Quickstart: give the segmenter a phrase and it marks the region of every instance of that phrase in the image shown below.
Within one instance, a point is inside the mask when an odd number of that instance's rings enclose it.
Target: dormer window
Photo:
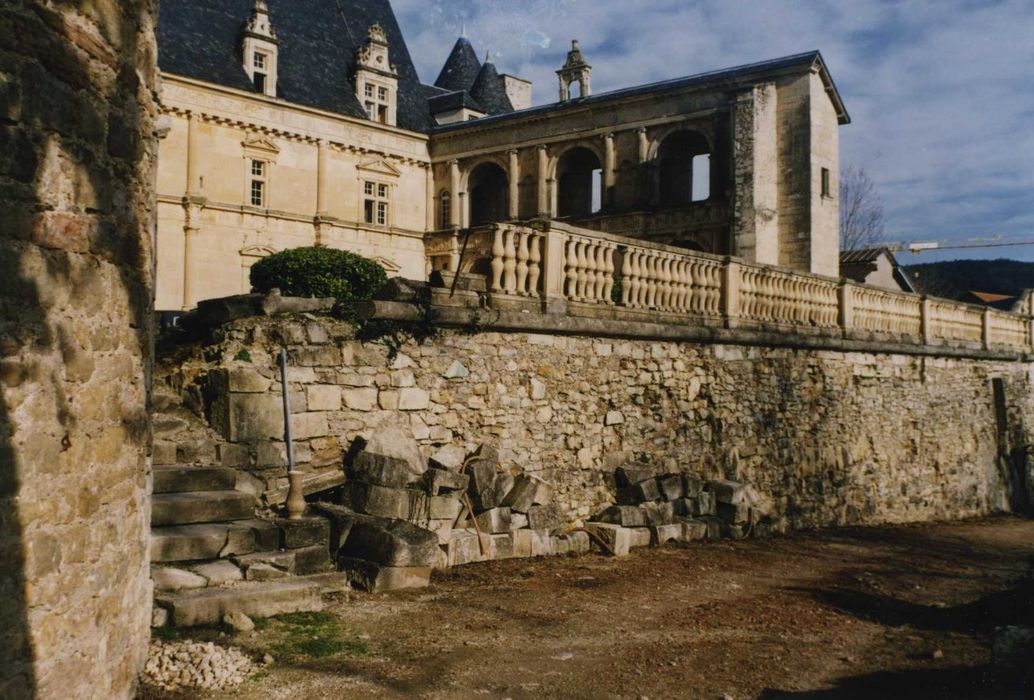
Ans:
[[[272,97],[276,97],[278,41],[269,18],[268,9],[265,0],[255,0],[252,15],[246,27],[243,42],[243,66],[256,91]]]
[[[355,77],[356,93],[369,119],[379,123],[392,126],[396,125],[398,76],[397,70],[390,63],[386,32],[377,24],[370,29],[368,41],[358,52]]]
[[[367,82],[364,86],[364,107],[370,119],[378,122],[382,124],[388,124],[391,105],[390,98],[390,92],[388,87]]]

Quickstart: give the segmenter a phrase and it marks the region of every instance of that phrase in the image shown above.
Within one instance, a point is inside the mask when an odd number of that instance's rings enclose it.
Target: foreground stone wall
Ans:
[[[648,462],[660,473],[682,471],[704,478],[724,478],[751,483],[767,499],[777,528],[916,521],[974,516],[1010,507],[1009,497],[1021,482],[998,452],[1023,451],[1033,418],[1028,364],[1016,362],[644,340],[611,340],[543,334],[451,331],[424,345],[406,344],[392,360],[383,345],[356,342],[348,323],[313,317],[239,320],[221,329],[218,341],[196,351],[195,361],[170,366],[170,381],[205,395],[208,415],[228,443],[222,453],[256,476],[275,500],[285,494],[281,409],[275,357],[283,343],[290,350],[292,422],[300,462],[326,486],[341,470],[342,457],[357,436],[368,437],[386,422],[408,428],[428,453],[447,443],[471,447],[485,440],[498,446],[504,464],[539,475],[555,486],[555,499],[570,521],[586,520],[613,500],[613,470],[630,459]],[[1004,412],[998,420],[991,379],[1002,378]]]
[[[153,352],[150,325],[155,70],[151,2],[133,0],[62,3],[39,0],[0,2],[0,563],[0,698],[118,698],[131,696],[147,650],[151,598],[147,556],[149,437],[146,390]]]

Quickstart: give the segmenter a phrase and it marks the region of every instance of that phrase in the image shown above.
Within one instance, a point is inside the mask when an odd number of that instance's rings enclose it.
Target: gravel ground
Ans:
[[[258,659],[271,652],[277,660],[234,692],[197,693],[188,697],[279,698],[723,698],[1017,698],[1034,696],[1034,688],[998,676],[991,665],[991,639],[997,625],[1034,625],[1034,520],[998,518],[965,523],[826,531],[753,541],[697,544],[636,551],[623,560],[594,556],[498,562],[462,567],[437,578],[428,590],[374,596],[356,593],[328,608],[329,615],[263,623],[255,633],[221,639]],[[191,633],[216,639],[217,630]]]

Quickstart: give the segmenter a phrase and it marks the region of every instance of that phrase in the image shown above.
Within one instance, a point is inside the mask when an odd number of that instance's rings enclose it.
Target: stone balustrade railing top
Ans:
[[[605,316],[609,313],[645,314],[645,320],[759,330],[788,334],[819,334],[921,345],[973,349],[1034,350],[1033,296],[1029,290],[1011,313],[950,300],[886,290],[845,280],[800,273],[783,268],[697,252],[553,222],[540,225],[494,224],[463,231],[439,231],[427,235],[428,272],[483,276],[489,307],[535,309],[578,316]]]

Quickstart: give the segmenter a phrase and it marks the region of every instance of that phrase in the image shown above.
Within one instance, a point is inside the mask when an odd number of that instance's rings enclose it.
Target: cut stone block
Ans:
[[[615,479],[619,487],[626,487],[641,483],[654,478],[654,469],[647,465],[630,463],[619,467],[615,472]]]
[[[645,527],[636,527],[634,528],[628,528],[629,536],[629,544],[630,548],[636,548],[649,547],[652,542],[652,535],[651,528]]]
[[[711,516],[704,516],[706,517],[697,518],[696,522],[702,523],[706,528],[706,539],[711,540],[716,540],[721,539],[722,533],[722,522],[719,518]]]
[[[501,507],[497,507],[485,511],[476,516],[477,523],[481,532],[490,534],[507,533],[510,531],[510,517],[511,513],[509,508]]]
[[[325,544],[318,544],[307,547],[291,550],[295,557],[294,569],[293,574],[303,576],[326,572],[333,569],[333,563]]]
[[[176,465],[170,466],[155,466],[153,474],[153,494],[178,493],[208,491],[233,490],[236,482],[236,470],[218,467],[200,467]]]
[[[492,534],[490,538],[489,559],[498,560],[512,558],[515,556],[514,538],[512,534],[508,532],[506,533]]]
[[[446,520],[430,520],[425,528],[436,534],[440,545],[447,545],[451,537],[454,522],[451,518]]]
[[[427,471],[427,465],[414,438],[408,432],[397,425],[391,424],[380,428],[364,445],[362,454],[376,455],[390,460],[394,462],[401,462],[407,465],[410,476],[406,483],[417,481]]]
[[[546,506],[552,502],[553,490],[549,484],[535,479],[536,483],[535,494],[533,500],[533,504],[536,506]]]
[[[688,542],[698,541],[706,539],[708,531],[707,524],[698,520],[690,519],[686,519],[682,521],[683,533],[683,541]]]
[[[719,503],[723,503],[731,505],[738,505],[742,504],[751,505],[756,505],[757,501],[757,497],[752,488],[745,484],[728,480],[712,480],[707,482],[707,490],[715,495],[715,500]]]
[[[514,484],[514,476],[507,474],[498,474],[493,487],[494,491],[494,499],[496,503],[502,506],[505,498],[513,488]]]
[[[648,524],[645,510],[637,506],[623,505],[618,505],[606,509],[596,517],[595,521],[617,524],[626,527],[642,527]]]
[[[271,566],[287,573],[293,573],[295,565],[295,553],[292,551],[272,551],[270,552],[260,552],[234,557],[233,561],[244,570],[245,577],[251,580],[249,573],[250,568],[259,564],[264,565]]]
[[[481,513],[499,507],[499,503],[497,499],[497,492],[494,488],[491,488],[479,494],[475,493],[469,493],[471,503],[476,513]]]
[[[616,556],[625,556],[629,554],[630,540],[630,530],[615,524],[590,522],[586,524],[585,529],[605,544],[607,548],[600,548],[603,553]],[[594,543],[596,547],[600,545]]]
[[[466,452],[462,447],[451,445],[442,448],[429,458],[431,467],[450,472],[457,472],[462,471],[466,457]]]
[[[362,451],[353,461],[349,471],[350,478],[368,483],[391,488],[403,488],[421,478],[424,472],[416,473],[408,461],[394,457],[385,456],[367,451]]]
[[[150,573],[156,589],[173,591],[183,589],[189,589],[202,588],[208,586],[208,581],[205,577],[187,570],[170,567],[154,567]]]
[[[635,505],[660,500],[661,496],[656,479],[650,479],[633,485],[618,488],[616,500],[619,505]]]
[[[388,566],[369,561],[347,557],[339,559],[338,565],[340,570],[345,573],[354,587],[373,593],[378,593],[395,590],[422,588],[428,585],[432,569],[431,566]]]
[[[683,497],[684,493],[684,486],[681,474],[670,474],[657,478],[658,489],[662,498],[667,501],[674,501]]]
[[[690,516],[694,515],[696,500],[695,498],[681,498],[672,502],[674,512],[676,516]]]
[[[430,495],[435,496],[445,493],[460,493],[467,490],[471,478],[465,473],[454,472],[432,467],[425,474],[424,482],[427,486]]]
[[[516,513],[511,511],[510,527],[512,531],[523,529],[528,527],[528,516],[522,513]]]
[[[688,498],[693,498],[702,492],[704,487],[703,481],[699,478],[687,475],[682,475],[684,495]]]
[[[254,619],[292,612],[322,610],[323,606],[317,583],[299,580],[287,580],[273,583],[242,583],[232,588],[214,588],[170,594],[156,594],[156,603],[170,612],[172,624],[177,627],[217,624],[228,612],[239,611]]]
[[[330,530],[330,523],[325,517],[305,517],[295,520],[284,518],[277,519],[275,523],[280,532],[280,547],[284,549],[297,549],[319,544],[325,548],[329,542]]]
[[[155,527],[199,523],[229,521],[252,518],[254,514],[255,500],[252,496],[234,491],[220,491],[157,494],[152,497],[152,507],[151,524]]]
[[[705,491],[698,494],[695,500],[695,504],[692,515],[699,517],[708,516],[712,516],[716,514],[716,505],[715,494],[710,492]]]
[[[493,492],[496,478],[496,464],[489,460],[478,459],[467,464],[464,472],[470,477],[469,490],[472,496],[479,496]]]
[[[447,549],[448,561],[448,566],[457,566],[484,560],[480,548],[479,539],[475,530],[457,529],[452,531]]]
[[[659,546],[671,541],[682,541],[684,538],[684,529],[682,523],[674,523],[670,524],[658,525],[650,528],[651,536],[651,544],[655,546]]]
[[[535,496],[537,488],[537,482],[529,477],[521,475],[514,478],[513,486],[502,500],[502,505],[509,507],[513,511],[526,514],[534,504]]]
[[[162,465],[174,465],[177,461],[177,445],[173,442],[165,442],[155,441],[153,447],[153,463],[155,466]]]
[[[414,500],[419,500],[420,492],[411,490],[388,488],[356,481],[345,483],[343,494],[343,501],[352,509],[357,512],[380,517],[405,520],[410,518],[412,510],[412,504]]]
[[[751,522],[752,511],[751,507],[745,503],[734,505],[721,502],[717,504],[717,516],[727,523],[734,524],[741,524]]]
[[[579,531],[570,533],[566,535],[570,546],[570,553],[575,554],[586,554],[590,552],[591,548],[591,543],[588,533]]]
[[[535,530],[554,531],[563,528],[566,523],[564,516],[559,507],[554,504],[540,506],[534,506],[528,511],[529,528]]]
[[[675,520],[675,513],[673,504],[669,502],[656,502],[644,504],[641,507],[646,516],[647,524],[653,526],[673,523]]]
[[[273,581],[288,578],[291,573],[267,563],[257,562],[247,567],[244,573],[246,580],[251,581]]]
[[[391,520],[389,521],[358,521],[354,522],[340,551],[341,556],[375,562],[386,566],[399,567],[429,567],[434,565],[439,544],[437,534],[404,521]]]
[[[231,562],[226,560],[218,560],[197,565],[191,568],[195,573],[205,578],[208,582],[208,586],[220,586],[232,582],[240,581],[244,578],[242,570]]]
[[[570,541],[566,536],[561,535],[551,537],[553,553],[559,556],[565,555],[570,553]]]
[[[434,496],[427,498],[427,514],[429,519],[433,520],[437,519],[448,520],[453,523],[459,515],[462,509],[462,505],[460,501],[457,497],[450,495],[444,495],[442,496]]]
[[[337,552],[347,539],[350,532],[355,523],[360,521],[374,523],[381,522],[378,517],[358,513],[344,506],[320,502],[313,505],[313,509],[326,517],[330,522],[329,551]]]

